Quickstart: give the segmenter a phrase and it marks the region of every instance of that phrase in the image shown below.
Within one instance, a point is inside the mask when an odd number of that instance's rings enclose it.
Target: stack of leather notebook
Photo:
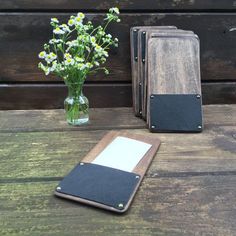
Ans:
[[[139,26],[131,28],[130,32],[131,46],[132,81],[133,89],[133,104],[135,115],[140,117],[147,121],[149,129],[153,132],[201,132],[203,127],[202,120],[202,102],[201,89],[200,66],[200,52],[199,39],[195,32],[177,29],[175,26]]]

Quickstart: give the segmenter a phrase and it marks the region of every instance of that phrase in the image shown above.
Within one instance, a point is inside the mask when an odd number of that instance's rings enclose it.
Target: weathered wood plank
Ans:
[[[19,1],[17,0],[9,0],[3,2],[0,7],[0,10],[23,10],[27,9],[30,10],[34,9],[41,10],[78,10],[106,10],[111,7],[118,6],[122,10],[151,10],[149,11],[158,10],[183,10],[187,9],[200,10],[231,10],[235,9],[235,2],[232,0],[200,0],[196,1],[186,0],[188,1],[182,0],[178,1],[172,0],[158,0],[156,1],[152,0],[148,0],[144,2],[140,0],[131,1],[123,0],[118,2],[114,0],[109,0],[104,1],[100,0],[96,1],[90,0],[85,1],[77,0],[72,0],[68,3],[67,1],[63,0],[59,1],[53,0],[45,0],[34,2],[36,1],[30,0]]]
[[[96,131],[60,132],[54,132],[0,133],[0,182],[37,181],[41,179],[51,179],[60,178],[70,171],[99,141],[105,134],[106,130],[100,130]],[[236,174],[236,123],[234,118],[235,126],[220,126],[216,125],[206,126],[204,132],[200,134],[152,134],[146,129],[128,131],[134,134],[144,134],[159,138],[162,143],[160,148],[148,172],[148,176],[164,175],[171,176],[180,173],[180,176],[191,175],[215,175],[226,172],[233,172]]]
[[[67,87],[63,84],[14,84],[6,85],[0,85],[0,108],[3,109],[45,109],[62,108],[67,94]],[[128,107],[132,106],[131,95],[131,84],[86,84],[84,87],[84,94],[89,98],[90,107]]]
[[[2,84],[0,87],[0,109],[6,110],[17,109],[54,109],[63,108],[63,104],[64,100],[67,95],[67,88],[62,84]],[[132,86],[128,83],[102,84],[87,84],[84,88],[84,93],[89,99],[90,107],[128,107],[132,106]],[[232,83],[202,83],[203,104],[225,104],[236,103],[236,83],[230,82]]]
[[[201,42],[202,81],[230,80],[235,81],[236,68],[235,53],[235,43],[236,35],[235,31],[230,32],[229,29],[236,25],[236,13],[230,13],[226,14],[222,13],[165,13],[161,14],[153,13],[143,13],[125,14],[121,14],[122,22],[119,24],[113,25],[109,30],[112,34],[120,39],[120,47],[111,51],[109,61],[107,65],[111,68],[111,72],[109,76],[105,76],[101,73],[88,79],[91,81],[97,80],[110,81],[131,81],[130,64],[130,58],[129,33],[130,27],[140,25],[175,25],[179,28],[187,30],[192,30],[199,35]],[[41,51],[43,43],[49,39],[51,34],[49,23],[50,18],[54,16],[63,20],[67,19],[70,14],[60,13],[0,13],[0,31],[2,32],[0,36],[0,81],[4,82],[19,81],[26,81],[30,82],[37,81],[59,81],[51,77],[46,78],[37,68],[38,60],[37,56],[39,51]],[[102,14],[88,14],[89,19],[93,19],[97,22],[101,22]],[[218,50],[222,48],[225,50]]]
[[[90,109],[90,124],[85,126],[78,127],[68,126],[64,118],[64,111],[59,109],[55,110],[16,110],[0,111],[0,133],[5,132],[13,133],[22,132],[35,132],[42,131],[46,132],[51,131],[89,130],[106,129],[141,129],[147,127],[144,121],[134,116],[132,108],[126,108],[116,108]],[[209,105],[203,106],[204,124],[208,129],[212,126],[232,126],[236,125],[236,105]]]
[[[189,33],[182,32],[167,32],[155,33],[149,41],[148,48],[148,56],[147,60],[148,66],[148,85],[148,97],[152,94],[201,94],[200,62],[199,53],[199,41],[197,36]]]
[[[189,236],[198,234],[220,236],[224,235],[231,236],[235,235],[236,227],[235,225],[236,191],[235,187],[236,176],[210,176],[179,178],[145,178],[138,192],[130,209],[127,214],[121,216],[60,199],[53,197],[53,191],[58,182],[23,183],[21,184],[1,184],[0,199],[0,235],[73,235],[78,233],[80,235],[89,235],[93,234],[98,235],[158,235]]]
[[[124,129],[145,128],[146,126],[145,122],[138,118],[133,115],[132,108],[108,108],[98,109],[90,108],[90,124],[83,126],[77,126],[77,127],[68,125],[65,119],[65,115],[64,110],[59,109],[57,110],[31,110],[27,111],[21,110],[13,111],[15,110],[4,111],[0,111],[0,132],[35,132],[42,131],[46,132],[50,131],[64,131],[97,130]],[[235,111],[236,113],[236,106]]]
[[[17,120],[26,119],[19,126],[27,127],[26,123],[31,121],[31,131],[39,131],[38,127],[44,127],[55,119],[55,122],[60,122],[57,117],[62,112],[45,111],[46,116],[42,115],[43,111],[35,111],[32,115],[27,111],[0,111],[0,119],[1,129],[5,132],[0,134],[0,235],[92,235],[159,235],[188,236],[195,235],[234,236],[236,231],[235,221],[236,195],[235,183],[236,179],[236,115],[236,105],[226,105],[224,106],[210,106],[204,107],[206,126],[204,132],[200,134],[151,134],[147,129],[138,129],[129,131],[136,134],[148,134],[162,139],[162,145],[147,174],[127,214],[120,216],[79,204],[55,198],[53,192],[59,181],[102,137],[107,132],[103,130],[71,132],[67,131],[61,132],[55,128],[54,132],[7,132],[3,128],[10,126],[11,122],[17,123]],[[9,114],[15,115],[15,119],[6,120]],[[112,109],[107,109],[110,118]],[[44,117],[41,123],[39,117]],[[118,119],[118,125],[123,122]],[[18,129],[14,123],[13,129]],[[105,113],[101,117],[106,118]],[[19,114],[23,116],[17,118]]]

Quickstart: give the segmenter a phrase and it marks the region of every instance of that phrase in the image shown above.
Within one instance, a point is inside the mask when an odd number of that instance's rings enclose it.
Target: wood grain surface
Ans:
[[[150,96],[153,94],[197,94],[201,95],[200,61],[200,55],[199,40],[197,36],[198,35],[177,33],[173,36],[171,32],[169,33],[156,33],[154,38],[149,39],[148,46],[148,70],[147,93],[147,122],[150,123]]]
[[[199,51],[200,50],[198,38],[194,35],[190,34],[185,34],[177,33],[173,34],[170,32],[168,33],[161,33],[155,34],[155,38],[151,38],[148,43],[148,93],[147,91],[148,97],[152,94],[201,94],[200,66]]]
[[[173,30],[160,31],[150,30],[145,32],[146,37],[145,38],[145,43],[146,47],[145,54],[145,59],[144,63],[143,61],[139,63],[139,73],[140,79],[142,86],[141,92],[142,110],[142,116],[146,121],[147,107],[147,97],[148,77],[148,62],[150,58],[149,59],[148,51],[148,47],[149,39],[152,38],[158,37],[158,33],[161,33],[169,35],[173,35],[177,34],[178,35],[182,35],[182,34],[186,35],[191,34],[189,35],[195,34],[191,31],[187,31],[178,29],[179,30],[177,30],[171,29]],[[141,46],[143,42],[142,41],[142,37],[139,37],[139,56],[141,56],[142,46]],[[141,34],[145,31],[140,31],[140,35]]]
[[[57,132],[62,131],[83,131],[114,129],[143,129],[147,126],[144,121],[138,118],[136,118],[132,112],[132,108],[116,108],[90,109],[90,117],[91,121],[89,125],[76,127],[68,126],[64,118],[64,111],[60,109],[54,110],[16,110],[0,111],[0,116],[1,120],[0,125],[0,133],[23,132],[21,133],[30,132],[49,132],[53,131]],[[236,107],[229,105],[208,105],[203,107],[204,123],[208,129],[213,122],[216,127],[220,125],[225,126],[235,126]],[[108,123],[107,117],[109,117],[109,121]],[[214,117],[218,117],[217,121]],[[36,125],[40,123],[40,127]]]
[[[63,108],[63,102],[67,95],[67,88],[62,84],[24,84],[2,84],[0,87],[0,106],[2,110],[23,109],[42,109]],[[119,84],[89,84],[84,86],[84,93],[89,99],[90,103],[90,107],[120,107],[124,106],[128,107],[132,106],[132,84]],[[236,82],[220,83],[202,83],[203,103],[206,104],[229,104],[236,101]]]
[[[0,86],[0,105],[1,109],[13,109],[17,107],[17,109],[44,109],[63,108],[64,100],[68,96],[67,87],[63,84],[5,84]],[[113,83],[102,84],[96,83],[94,84],[86,84],[83,89],[84,95],[88,97],[90,107],[128,107],[132,106],[131,96],[132,97],[131,84]]]
[[[176,29],[176,27],[174,26],[136,26],[131,28],[130,33],[130,39],[131,59],[131,64],[132,84],[133,104],[134,112],[136,116],[141,116],[142,111],[141,107],[141,103],[142,99],[140,98],[141,94],[142,86],[140,72],[141,74],[140,67],[142,62],[140,50],[141,50],[140,39],[140,31],[142,36],[142,34],[141,30],[146,30],[157,29],[161,30],[168,29]]]
[[[110,70],[110,75],[98,74],[89,78],[88,81],[127,81],[131,82],[130,47],[130,27],[137,25],[175,25],[179,28],[186,30],[192,30],[198,35],[201,41],[201,55],[202,81],[213,81],[220,80],[235,81],[235,45],[236,33],[228,31],[236,25],[236,13],[231,13],[227,14],[187,13],[177,14],[173,13],[153,14],[131,13],[133,14],[121,14],[122,23],[113,25],[107,30],[113,35],[119,38],[120,42],[118,49],[113,49],[110,53],[109,61],[107,65]],[[0,31],[2,32],[0,36],[0,82],[32,82],[39,81],[43,83],[50,81],[57,82],[59,78],[47,77],[36,67],[39,61],[38,54],[42,49],[42,45],[51,38],[51,29],[49,23],[51,17],[57,17],[63,22],[69,17],[70,13],[0,13]],[[89,19],[93,19],[97,23],[101,21],[103,14],[88,14]],[[219,50],[220,47],[225,50]]]
[[[204,132],[200,134],[151,134],[145,129],[134,129],[131,133],[161,139],[162,144],[157,155],[154,159],[127,214],[120,216],[115,215],[80,204],[58,199],[53,196],[53,191],[59,182],[99,141],[106,134],[108,130],[81,130],[77,132],[72,130],[62,130],[60,121],[54,123],[55,130],[51,129],[50,122],[64,120],[60,111],[36,111],[32,113],[28,111],[14,111],[0,112],[0,153],[1,157],[0,174],[0,210],[0,235],[8,235],[92,235],[148,235],[189,236],[203,235],[226,236],[234,236],[236,231],[235,222],[235,201],[236,193],[235,189],[236,141],[235,137],[236,131],[236,105],[213,105],[204,107],[204,111],[206,124]],[[111,120],[111,113],[97,109],[97,113],[104,114],[103,119]],[[16,124],[18,119],[21,129],[17,130]],[[42,122],[34,122],[35,117]],[[6,131],[3,127],[12,127]],[[30,125],[32,130],[26,131]],[[50,130],[42,130],[47,126]],[[132,116],[132,112],[129,108],[130,116]],[[127,113],[126,107],[123,112]],[[122,109],[118,111],[122,114]]]
[[[119,5],[123,10],[121,15],[122,23],[112,26],[107,30],[120,40],[120,44],[119,49],[113,49],[110,53],[109,61],[107,65],[110,70],[110,75],[106,76],[101,73],[88,78],[89,83],[97,82],[105,86],[109,83],[115,83],[117,90],[116,94],[124,93],[125,95],[121,102],[113,103],[110,95],[107,99],[102,99],[98,106],[132,106],[131,97],[127,96],[126,86],[119,87],[116,83],[131,83],[130,46],[129,39],[130,27],[141,25],[149,26],[162,25],[175,25],[179,28],[186,30],[192,30],[198,34],[201,40],[201,67],[202,81],[209,82],[219,82],[223,86],[210,84],[208,88],[213,87],[213,91],[217,90],[219,94],[213,94],[210,88],[206,103],[235,103],[235,94],[229,86],[224,82],[235,82],[235,47],[236,31],[231,30],[236,26],[236,16],[233,10],[235,7],[231,1],[213,1],[202,2],[180,1],[153,1],[149,0],[147,3],[122,1]],[[88,1],[71,1],[70,4],[64,1],[55,2],[54,0],[49,1],[33,2],[29,0],[22,1],[6,1],[2,2],[0,15],[0,29],[1,33],[0,38],[0,81],[3,92],[0,109],[8,109],[57,108],[62,106],[62,94],[51,92],[52,83],[59,83],[60,79],[51,76],[47,77],[37,68],[38,60],[37,56],[43,45],[51,36],[51,31],[49,23],[51,17],[58,17],[61,22],[65,21],[72,13],[82,9],[88,12],[88,18],[99,24],[104,15],[104,12],[113,2],[102,3],[98,1],[95,5]],[[40,92],[43,96],[37,97],[35,91],[36,83],[40,83],[42,87]],[[24,95],[22,95],[22,86],[24,86]],[[33,84],[32,91],[28,84]],[[15,88],[13,94],[11,85]],[[46,90],[50,91],[47,95],[45,95]],[[148,4],[152,4],[151,10]],[[154,10],[157,6],[159,10]],[[196,9],[205,9],[200,11]],[[9,90],[11,91],[7,97]]]
[[[24,9],[31,10],[72,10],[70,11],[79,10],[85,10],[83,9],[92,10],[106,10],[111,7],[118,6],[122,11],[129,10],[151,10],[149,11],[158,10],[220,10],[230,10],[235,9],[235,2],[232,0],[202,0],[194,1],[178,0],[180,1],[172,0],[148,0],[144,2],[140,0],[131,0],[133,1],[122,0],[118,3],[114,0],[104,0],[106,1],[99,0],[95,2],[92,0],[83,1],[85,0],[70,0],[70,2],[63,0],[58,1],[54,0],[44,0],[36,2],[32,0],[24,0],[20,1],[16,0],[9,0],[7,1],[3,1],[0,7],[1,10],[20,10]]]

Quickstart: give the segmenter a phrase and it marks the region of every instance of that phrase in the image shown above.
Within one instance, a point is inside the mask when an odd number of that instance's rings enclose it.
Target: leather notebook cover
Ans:
[[[123,131],[111,131],[101,139],[99,143],[93,148],[77,166],[60,182],[55,191],[56,196],[72,200],[90,205],[112,211],[120,213],[127,211],[150,164],[160,145],[160,140],[146,135],[133,134]]]
[[[202,112],[201,99],[199,95],[189,94],[161,94],[159,95],[152,95],[150,101],[150,128],[151,132],[202,132]]]

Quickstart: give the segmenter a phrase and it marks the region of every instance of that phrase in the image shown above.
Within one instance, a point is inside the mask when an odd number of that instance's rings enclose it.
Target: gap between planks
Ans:
[[[180,178],[187,178],[192,177],[190,178],[199,177],[219,176],[236,176],[236,171],[219,171],[199,172],[167,172],[159,171],[159,173],[153,173],[155,174],[149,173],[151,174],[147,173],[144,178],[151,179],[173,178],[179,179]],[[20,178],[5,178],[0,179],[0,185],[3,184],[12,184],[31,183],[35,183],[52,182],[56,182],[60,181],[65,177],[61,177],[57,176],[59,177],[40,177]]]

